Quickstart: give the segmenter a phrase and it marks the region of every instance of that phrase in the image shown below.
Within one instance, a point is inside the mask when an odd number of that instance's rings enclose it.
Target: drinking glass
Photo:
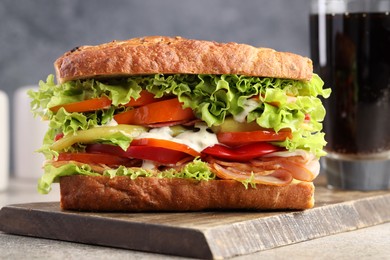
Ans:
[[[312,0],[311,4],[310,25],[310,36],[311,56],[314,66],[314,72],[318,73],[325,83],[325,87],[330,87],[332,91],[331,97],[323,101],[327,112],[324,122],[327,155],[322,160],[322,166],[327,178],[329,188],[360,190],[390,189],[390,13],[390,0]]]

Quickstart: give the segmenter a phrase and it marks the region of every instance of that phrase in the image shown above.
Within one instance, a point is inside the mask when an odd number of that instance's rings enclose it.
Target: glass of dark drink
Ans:
[[[327,113],[324,123],[327,156],[322,159],[322,168],[326,174],[329,187],[339,189],[362,190],[369,190],[390,189],[390,0],[313,0],[311,4],[310,27],[310,36],[311,56],[314,66],[314,72],[320,75],[326,86],[332,88],[332,94],[328,99],[323,100]]]

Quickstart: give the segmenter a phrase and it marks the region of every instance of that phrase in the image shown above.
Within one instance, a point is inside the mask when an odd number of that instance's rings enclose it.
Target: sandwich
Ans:
[[[311,59],[299,55],[237,43],[221,43],[177,37],[150,36],[121,41],[115,41],[95,46],[81,46],[65,53],[54,62],[55,74],[40,82],[38,90],[29,92],[33,113],[49,121],[49,127],[39,151],[45,155],[42,177],[38,180],[38,191],[44,194],[49,192],[53,183],[60,184],[60,205],[64,210],[141,212],[150,211],[187,211],[239,209],[254,210],[308,209],[314,206],[314,181],[320,170],[319,158],[325,154],[323,148],[326,143],[321,130],[325,112],[321,99],[330,96],[330,89],[324,89],[322,80],[313,72]]]

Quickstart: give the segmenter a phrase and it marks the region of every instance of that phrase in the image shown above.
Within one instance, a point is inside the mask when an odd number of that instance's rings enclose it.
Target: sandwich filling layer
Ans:
[[[154,74],[122,78],[74,80],[59,84],[54,83],[54,76],[50,75],[45,82],[41,81],[39,91],[30,91],[32,110],[49,121],[49,128],[40,151],[46,156],[45,173],[39,181],[39,192],[49,193],[51,184],[59,181],[59,177],[76,174],[94,176],[128,176],[133,179],[138,177],[191,178],[198,180],[226,179],[235,180],[254,187],[258,184],[287,185],[295,180],[311,182],[319,172],[319,158],[325,154],[322,147],[326,144],[321,123],[326,113],[319,97],[329,97],[330,89],[323,89],[323,82],[315,73],[310,81],[236,75]]]

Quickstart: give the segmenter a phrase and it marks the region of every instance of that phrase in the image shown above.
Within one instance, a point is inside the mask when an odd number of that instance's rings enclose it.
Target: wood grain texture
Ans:
[[[316,194],[316,207],[303,211],[271,211],[267,212],[251,211],[210,211],[187,213],[101,213],[62,211],[58,202],[21,204],[5,206],[0,210],[0,230],[10,233],[69,241],[122,248],[198,258],[219,259],[226,258],[304,241],[338,233],[379,224],[390,221],[390,191],[365,192],[351,191],[331,191],[321,185],[317,185]]]

